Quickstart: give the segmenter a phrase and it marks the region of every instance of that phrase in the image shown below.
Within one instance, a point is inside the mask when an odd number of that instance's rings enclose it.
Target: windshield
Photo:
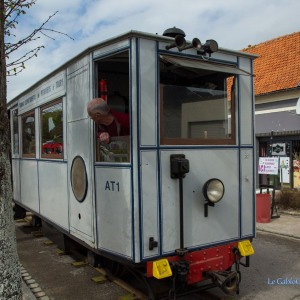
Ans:
[[[186,64],[180,64],[180,60],[176,58],[176,64],[172,63],[164,57],[160,61],[160,90],[161,112],[161,143],[166,145],[171,144],[235,144],[235,131],[234,100],[236,92],[235,85],[235,75],[223,72],[220,66],[214,67],[212,64],[209,69],[195,63],[195,67],[191,67]]]

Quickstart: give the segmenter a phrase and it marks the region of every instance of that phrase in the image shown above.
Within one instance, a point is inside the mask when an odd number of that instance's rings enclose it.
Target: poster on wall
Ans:
[[[280,182],[285,183],[290,183],[290,161],[289,157],[280,157]]]
[[[269,174],[278,175],[278,157],[260,157],[259,159],[258,174]]]
[[[271,146],[272,151],[272,155],[286,155],[286,144],[284,143],[275,143],[277,144],[272,144]]]

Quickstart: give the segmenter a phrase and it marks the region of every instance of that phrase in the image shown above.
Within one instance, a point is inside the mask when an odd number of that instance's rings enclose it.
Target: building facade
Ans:
[[[254,46],[249,45],[244,51],[255,54],[259,56],[254,63],[254,68],[255,78],[254,82],[255,94],[255,114],[257,146],[257,158],[262,157],[278,157],[279,162],[278,175],[259,175],[257,178],[257,185],[275,185],[275,187],[283,187],[300,188],[300,31],[270,40]]]

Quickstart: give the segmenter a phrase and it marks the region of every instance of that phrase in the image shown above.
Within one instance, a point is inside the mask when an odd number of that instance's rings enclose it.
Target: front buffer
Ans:
[[[239,284],[241,279],[240,275],[239,266],[242,265],[249,268],[249,256],[255,253],[249,240],[239,241],[227,244],[192,252],[180,249],[176,251],[177,255],[153,261],[147,263],[147,277],[154,277],[158,279],[173,278],[171,290],[175,293],[187,288],[188,286],[198,288],[197,284],[201,282],[208,281],[199,287],[201,290],[217,286],[221,288],[224,293],[228,294],[239,293]],[[246,259],[246,263],[240,262],[244,256]],[[235,270],[231,270],[233,265],[235,265]]]

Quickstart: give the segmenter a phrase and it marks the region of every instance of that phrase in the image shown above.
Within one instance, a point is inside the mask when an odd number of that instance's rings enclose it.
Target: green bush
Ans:
[[[282,209],[300,209],[300,191],[299,191],[296,189],[291,189],[285,188],[280,191],[276,193],[276,195],[275,199],[278,207]]]

